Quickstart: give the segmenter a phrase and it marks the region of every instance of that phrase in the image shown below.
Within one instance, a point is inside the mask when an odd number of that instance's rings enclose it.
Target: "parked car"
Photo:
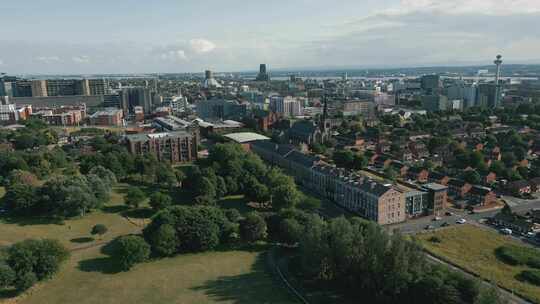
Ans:
[[[423,229],[428,230],[434,229],[434,226],[430,225],[426,225],[428,226],[424,226],[426,227]]]
[[[501,233],[506,235],[510,235],[512,234],[512,230],[507,228],[504,228],[500,230]]]
[[[537,235],[533,232],[527,232],[526,235],[527,238],[532,238],[536,236]]]
[[[460,224],[465,224],[466,222],[466,220],[462,218],[459,219],[455,221],[457,222],[455,223]]]
[[[433,221],[438,221],[442,220],[442,218],[438,216],[437,216],[433,218]]]
[[[453,216],[454,214],[452,212],[448,211],[444,213],[446,214],[444,215],[449,216]]]

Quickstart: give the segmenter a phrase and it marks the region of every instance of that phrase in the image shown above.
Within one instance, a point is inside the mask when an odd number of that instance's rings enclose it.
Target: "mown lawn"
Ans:
[[[529,268],[526,266],[511,266],[499,260],[495,254],[495,250],[501,246],[506,245],[526,246],[521,243],[492,231],[470,225],[461,225],[423,234],[416,236],[428,251],[478,275],[485,279],[492,281],[514,292],[522,295],[532,300],[537,303],[540,303],[540,287],[521,281],[516,278],[521,271]],[[438,237],[441,241],[440,243],[429,241],[432,236]]]
[[[110,240],[118,236],[133,233],[140,231],[142,224],[149,219],[144,218],[147,209],[143,208],[136,212],[127,210],[123,203],[123,198],[126,184],[120,184],[114,187],[110,202],[106,204],[103,211],[95,211],[84,216],[84,217],[67,220],[60,222],[56,222],[48,218],[34,218],[0,217],[0,246],[6,246],[19,241],[30,238],[51,238],[58,239],[70,249],[95,243]],[[99,223],[103,224],[108,227],[108,232],[102,237],[97,237],[93,239],[90,233],[93,226]],[[129,219],[121,215],[127,215]]]
[[[294,298],[277,282],[265,272],[265,261],[264,254],[258,251],[233,251],[190,254],[140,264],[128,272],[117,272],[111,259],[101,254],[98,247],[87,250],[74,252],[69,262],[65,265],[60,273],[51,280],[38,285],[28,294],[21,297],[18,303],[25,304],[70,303],[86,304],[97,303],[101,304],[132,303],[174,303],[193,304],[216,303],[246,304],[251,303],[296,303]]]

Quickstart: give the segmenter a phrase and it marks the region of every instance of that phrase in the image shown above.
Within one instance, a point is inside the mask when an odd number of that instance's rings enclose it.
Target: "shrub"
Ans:
[[[119,262],[122,269],[126,271],[132,268],[136,264],[147,260],[150,254],[150,247],[145,241],[142,237],[133,235],[120,237],[116,242],[115,247],[113,251],[113,257]]]
[[[150,197],[150,201],[149,203],[152,208],[153,209],[157,211],[164,209],[172,205],[172,200],[170,196],[164,193],[160,192],[154,192]]]
[[[93,235],[97,235],[95,234],[101,235],[105,234],[108,230],[106,226],[102,224],[97,224],[92,228],[91,233]]]
[[[530,283],[535,285],[540,286],[540,271],[538,270],[523,270],[519,275],[520,279],[524,280]]]
[[[427,240],[433,243],[441,243],[442,240],[438,237],[437,236],[433,236],[431,237]]]
[[[540,268],[540,258],[536,249],[531,248],[522,246],[510,245],[506,245],[500,247],[496,249],[496,256],[502,261],[508,264],[513,265],[527,265],[534,268]]]
[[[265,220],[256,212],[251,212],[246,215],[245,219],[240,222],[240,234],[242,239],[248,242],[254,242],[266,238],[267,234],[267,226]]]

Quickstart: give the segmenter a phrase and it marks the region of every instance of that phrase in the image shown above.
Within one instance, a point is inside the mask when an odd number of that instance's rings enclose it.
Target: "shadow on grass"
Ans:
[[[91,242],[95,240],[93,237],[80,237],[78,238],[74,238],[70,240],[70,242],[77,243],[86,243]]]
[[[121,267],[118,264],[113,258],[109,257],[101,257],[85,260],[80,261],[78,266],[81,271],[90,272],[99,272],[105,274],[114,274],[118,273],[122,271]]]
[[[19,295],[20,293],[19,291],[13,288],[9,288],[11,289],[0,289],[0,300],[4,299],[8,299],[13,298]]]
[[[213,280],[206,281],[203,285],[194,287],[193,286],[192,290],[203,292],[216,302],[226,301],[230,303],[237,304],[266,303],[294,303],[295,301],[289,296],[285,290],[276,292],[276,288],[282,287],[270,277],[265,268],[265,254],[260,254],[257,258],[249,273],[233,276],[223,276]]]
[[[113,206],[106,206],[102,207],[102,211],[106,213],[118,213],[126,211],[129,207],[125,205],[115,205]]]
[[[132,209],[122,212],[122,215],[125,216],[132,218],[138,219],[142,219],[149,218],[153,216],[155,212],[153,209],[149,208],[139,208],[137,209]]]
[[[55,224],[58,225],[63,225],[65,224],[63,219],[59,218],[49,217],[28,217],[6,216],[2,216],[4,217],[0,217],[0,219],[6,223],[11,224],[16,224],[20,226],[43,225]]]

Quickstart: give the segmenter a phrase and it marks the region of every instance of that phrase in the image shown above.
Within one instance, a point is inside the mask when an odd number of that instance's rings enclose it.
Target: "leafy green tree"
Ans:
[[[150,197],[149,205],[156,211],[158,211],[166,208],[171,206],[172,204],[172,198],[168,195],[162,192],[154,192]]]
[[[124,271],[131,269],[135,264],[140,263],[145,261],[149,258],[150,254],[150,245],[148,245],[142,237],[133,235],[128,236],[123,236],[119,238],[116,242],[112,256],[117,260]]]
[[[11,212],[18,215],[35,215],[40,212],[39,203],[39,196],[37,192],[37,188],[30,185],[22,184],[16,184],[8,188],[6,193],[3,199],[6,209]]]
[[[254,242],[266,238],[267,234],[267,226],[265,220],[256,212],[249,212],[245,217],[240,223],[240,232],[241,238],[247,242]]]
[[[307,211],[314,212],[320,208],[321,206],[321,200],[311,196],[303,195],[298,205],[298,208],[302,209]]]
[[[160,166],[159,164],[159,169],[157,170],[156,175],[157,183],[162,186],[164,186],[168,188],[171,188],[177,185],[178,181],[177,176],[173,170],[169,166],[162,164]]]
[[[352,168],[353,163],[354,159],[354,154],[349,150],[339,150],[335,152],[334,152],[332,157],[334,162],[335,162],[336,166],[341,167],[348,168]]]
[[[89,174],[91,174],[99,176],[104,182],[112,187],[117,181],[115,174],[110,170],[100,165],[93,167],[89,170]]]
[[[12,286],[16,278],[16,275],[12,268],[7,265],[8,264],[0,263],[0,289],[3,289]]]
[[[292,245],[296,243],[300,240],[303,229],[302,225],[298,221],[294,219],[284,219],[280,225],[280,240],[285,243]]]
[[[17,274],[15,281],[14,279],[14,285],[16,289],[20,292],[24,291],[28,289],[34,285],[38,280],[35,273],[33,272],[23,272],[25,273]]]
[[[146,199],[146,195],[145,194],[140,188],[136,187],[130,187],[127,192],[125,200],[125,204],[129,206],[134,208],[138,208],[142,202]]]
[[[468,170],[463,172],[463,179],[467,182],[471,184],[477,184],[481,183],[481,179],[482,181],[480,174],[475,170]]]
[[[391,166],[387,166],[384,170],[383,172],[386,178],[392,181],[395,181],[397,177],[397,173]]]
[[[358,153],[354,155],[352,165],[353,169],[358,170],[360,170],[364,168],[368,165],[369,161],[367,157],[362,154],[358,154]]]
[[[165,224],[158,227],[156,231],[150,236],[151,240],[152,248],[154,252],[161,256],[170,256],[176,253],[178,240],[177,238],[176,231],[173,226],[168,224]]]
[[[297,205],[300,200],[300,192],[296,188],[295,184],[289,183],[291,184],[284,184],[272,189],[272,206],[275,210],[279,210],[293,207]]]

